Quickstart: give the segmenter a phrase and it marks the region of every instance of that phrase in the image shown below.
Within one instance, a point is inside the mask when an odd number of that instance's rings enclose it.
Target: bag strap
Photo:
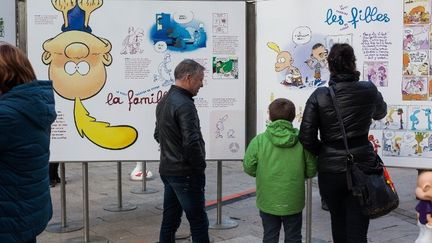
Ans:
[[[346,133],[341,114],[335,95],[334,91],[332,86],[329,87],[331,98],[332,98],[332,102],[335,109],[339,124],[342,134],[344,144],[347,154],[347,174],[346,172],[347,177],[347,181],[348,189],[351,190],[352,188],[351,167],[352,166],[354,157],[352,153],[350,152],[347,139]]]

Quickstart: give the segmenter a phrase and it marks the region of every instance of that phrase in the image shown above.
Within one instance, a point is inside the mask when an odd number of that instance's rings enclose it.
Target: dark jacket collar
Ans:
[[[193,98],[193,94],[187,90],[178,86],[174,85],[172,85],[171,87],[171,91],[172,90],[176,92],[178,92],[187,96],[191,98],[191,99]]]
[[[330,75],[330,80],[329,84],[330,86],[336,84],[334,83],[349,82],[355,82],[359,81],[359,79],[360,73],[358,72],[351,74],[336,74]]]

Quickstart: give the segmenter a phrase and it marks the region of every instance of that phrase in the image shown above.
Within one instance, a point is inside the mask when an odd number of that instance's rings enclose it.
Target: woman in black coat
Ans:
[[[299,138],[306,149],[318,155],[318,178],[320,194],[328,205],[330,211],[333,239],[334,243],[346,243],[367,242],[367,234],[369,223],[369,218],[361,214],[360,206],[347,187],[346,164],[346,152],[339,123],[328,87],[319,87],[311,95],[306,104],[301,125]],[[330,74],[329,86],[333,88],[345,128],[350,151],[364,168],[373,167],[376,163],[374,151],[372,146],[368,139],[369,128],[373,119],[378,120],[386,116],[387,108],[381,94],[372,82],[359,81],[360,74],[356,68],[356,60],[353,48],[347,44],[335,44],[331,49],[328,58]]]

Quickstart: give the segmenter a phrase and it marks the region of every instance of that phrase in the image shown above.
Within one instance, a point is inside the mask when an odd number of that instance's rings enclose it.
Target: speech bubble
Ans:
[[[292,38],[294,43],[298,45],[300,44],[304,44],[308,43],[311,39],[311,37],[312,33],[310,28],[306,26],[299,26],[293,31]]]
[[[193,20],[194,16],[193,12],[189,11],[185,11],[187,12],[178,13],[174,13],[173,18],[177,23],[184,24],[191,22]]]
[[[409,54],[410,60],[412,62],[422,63],[427,61],[428,56],[427,52],[423,51],[418,51],[414,52],[410,52]]]
[[[410,28],[405,28],[403,31],[405,36],[409,34],[413,34],[413,30]]]
[[[155,43],[154,46],[155,51],[156,51],[160,53],[165,52],[167,50],[167,46],[166,42],[162,41],[159,41]]]
[[[388,140],[394,137],[394,135],[395,135],[393,131],[388,131],[384,132],[384,137]]]
[[[403,140],[407,141],[409,143],[413,142],[415,139],[415,137],[413,133],[405,133],[403,137]]]

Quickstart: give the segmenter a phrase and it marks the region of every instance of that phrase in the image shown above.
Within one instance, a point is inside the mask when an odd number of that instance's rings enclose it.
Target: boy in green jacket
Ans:
[[[305,179],[315,176],[316,172],[316,157],[304,149],[302,145],[298,140],[298,129],[293,127],[292,122],[295,117],[295,106],[290,100],[282,98],[278,98],[269,105],[269,114],[271,122],[264,133],[258,134],[250,143],[246,151],[243,163],[244,171],[248,174],[256,178],[256,193],[257,197],[256,202],[257,206],[260,211],[264,232],[263,242],[278,242],[281,225],[283,224],[285,235],[285,242],[302,242],[301,227],[302,229],[302,213],[305,203]]]

